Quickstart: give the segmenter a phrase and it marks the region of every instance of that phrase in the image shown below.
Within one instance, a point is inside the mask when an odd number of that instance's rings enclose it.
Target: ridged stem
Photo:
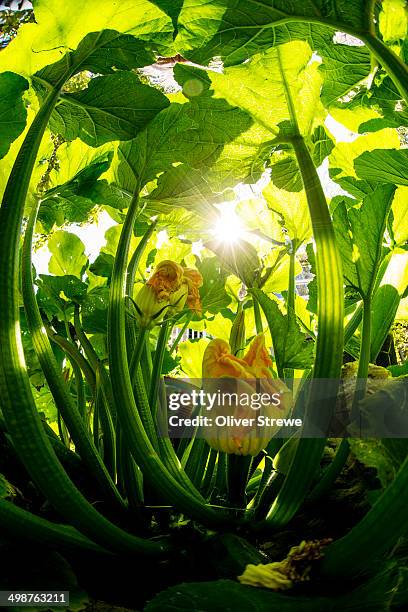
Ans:
[[[306,194],[316,247],[316,258],[318,289],[318,329],[313,377],[310,385],[304,424],[304,428],[308,426],[309,418],[313,422],[313,413],[317,415],[323,427],[329,424],[331,413],[330,398],[336,398],[340,378],[343,356],[343,330],[344,306],[342,269],[340,256],[337,248],[333,226],[325,196],[308,148],[301,135],[292,138],[292,143]],[[275,528],[285,524],[292,518],[305,498],[318,469],[325,444],[325,437],[318,438],[301,439],[283,485],[279,492],[265,521],[265,527]]]
[[[7,183],[0,212],[0,392],[4,417],[18,455],[33,480],[60,514],[96,542],[109,549],[128,553],[163,554],[164,546],[160,543],[147,541],[128,534],[103,517],[83,496],[69,478],[56,456],[42,425],[33,396],[27,370],[21,338],[19,315],[20,300],[19,291],[19,249],[24,208],[30,180],[42,137],[59,95],[59,88],[55,88],[48,95],[29,129],[17,156]]]
[[[125,324],[126,272],[131,237],[133,229],[139,210],[139,197],[137,192],[131,201],[119,241],[112,274],[108,324],[109,360],[113,391],[117,400],[118,414],[124,436],[131,452],[136,462],[140,467],[145,476],[160,495],[183,512],[196,519],[213,524],[224,522],[227,517],[227,513],[223,511],[218,511],[200,502],[179,483],[164,466],[147,435],[140,418],[133,392],[129,371],[126,349]],[[144,397],[138,397],[145,410],[149,409]],[[139,368],[136,373],[136,379],[143,379]],[[142,389],[144,380],[140,380],[139,388]]]
[[[386,71],[403,99],[408,103],[408,66],[390,49],[376,36],[371,33],[368,33],[361,37],[361,38],[367,47]]]

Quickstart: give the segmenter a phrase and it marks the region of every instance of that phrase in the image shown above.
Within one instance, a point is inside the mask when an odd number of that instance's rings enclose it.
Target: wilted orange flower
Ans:
[[[146,284],[152,288],[158,300],[163,301],[169,299],[170,295],[179,289],[182,283],[183,277],[183,267],[177,263],[170,260],[164,260],[157,265],[153,274]]]
[[[186,305],[193,310],[201,311],[200,295],[198,289],[203,284],[201,275],[197,270],[184,268],[179,264],[170,260],[164,260],[157,265],[152,275],[146,283],[140,290],[135,300],[140,313],[139,320],[142,327],[148,327],[160,321],[166,314],[170,315],[181,311]]]
[[[183,271],[184,279],[187,281],[188,289],[187,306],[193,311],[197,312],[201,312],[202,309],[200,296],[199,289],[203,284],[203,279],[201,274],[197,270],[190,268],[184,268]]]
[[[207,347],[203,358],[202,373],[204,390],[211,393],[224,393],[227,398],[235,398],[234,403],[216,402],[212,409],[213,424],[217,416],[233,418],[233,425],[214,426],[204,429],[204,435],[211,447],[224,452],[245,455],[256,455],[263,449],[278,430],[279,426],[259,424],[258,416],[276,419],[285,417],[291,409],[292,399],[290,391],[282,381],[273,377],[270,368],[272,361],[266,348],[264,334],[259,334],[252,342],[245,356],[241,359],[232,354],[229,344],[221,339],[213,339]],[[277,405],[272,399],[272,395],[280,399]],[[260,403],[260,395],[265,398],[265,402]],[[250,424],[244,424],[242,419],[247,419]]]

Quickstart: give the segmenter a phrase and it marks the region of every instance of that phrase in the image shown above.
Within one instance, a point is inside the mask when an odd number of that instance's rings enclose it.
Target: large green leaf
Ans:
[[[303,191],[299,192],[286,191],[278,189],[272,182],[264,189],[263,194],[267,202],[269,208],[279,214],[291,240],[296,240],[297,246],[310,239],[312,235],[312,231],[309,212],[305,193]]]
[[[81,311],[83,328],[86,333],[106,333],[107,329],[107,319],[109,299],[109,289],[106,287],[98,287],[89,292],[81,302]]]
[[[349,142],[338,142],[329,157],[329,173],[331,178],[338,183],[344,189],[356,198],[361,199],[375,188],[377,181],[373,182],[362,179],[357,176],[356,169],[354,165],[355,160],[364,153],[370,152],[381,147],[383,152],[387,149],[399,148],[400,142],[398,134],[396,130],[387,128],[374,133],[368,133],[360,136]]]
[[[223,74],[215,73],[212,77],[212,87],[217,97],[223,97],[231,104],[235,104],[246,110],[256,121],[274,135],[282,134],[286,136],[298,134],[309,135],[315,127],[315,118],[323,117],[323,110],[320,104],[320,93],[322,81],[318,63],[312,60],[312,50],[307,42],[299,41],[284,44],[253,57],[243,65],[226,68]]]
[[[193,82],[197,95],[191,96],[188,102],[183,98],[182,103],[172,103],[170,107],[158,115],[141,134],[131,141],[121,144],[118,151],[119,164],[114,174],[114,182],[122,189],[130,193],[134,192],[136,184],[142,186],[154,179],[161,173],[180,163],[202,171],[214,190],[219,191],[240,181],[257,179],[261,175],[268,152],[265,148],[265,142],[268,138],[268,133],[261,127],[253,124],[253,120],[245,111],[230,105],[224,99],[215,99],[212,94],[210,77],[200,69],[178,65],[175,69],[175,74],[180,83],[191,93],[189,82]]]
[[[325,78],[321,94],[324,105],[328,108],[339,104],[339,100],[346,99],[349,94],[355,89],[358,84],[365,81],[370,71],[371,65],[369,52],[365,47],[353,46],[341,44],[328,44],[324,46],[323,59],[323,63],[320,69],[323,71]]]
[[[408,158],[408,149],[397,150],[383,149],[378,149],[364,153],[355,159],[354,164],[357,175],[365,180],[380,183],[402,185],[408,186],[408,176],[407,172]]]
[[[146,0],[123,0],[119,9],[116,0],[104,0],[103,5],[97,0],[90,0],[80,6],[80,12],[69,3],[61,3],[61,0],[35,0],[35,14],[36,22],[22,25],[19,29],[16,37],[2,52],[0,60],[1,64],[20,74],[31,75],[46,66],[57,62],[65,52],[77,48],[82,39],[88,35],[86,44],[82,42],[80,62],[77,56],[64,63],[73,66],[85,60],[83,69],[89,69],[90,65],[88,59],[96,45],[106,49],[105,53],[98,51],[96,72],[108,62],[113,66],[121,67],[122,63],[135,62],[134,57],[141,53],[140,44],[137,48],[129,37],[124,37],[119,45],[111,40],[107,40],[108,34],[101,35],[100,31],[109,28],[116,30],[116,37],[125,33],[133,35],[144,42],[148,50],[161,50],[166,53],[166,47],[172,44],[173,26],[170,18],[153,2]],[[135,66],[142,65],[137,58]]]
[[[67,222],[76,222],[80,223],[86,221],[90,212],[95,205],[94,199],[94,195],[100,175],[108,169],[111,162],[112,153],[106,152],[72,177],[69,181],[52,188],[45,192],[41,197],[41,204],[38,217],[45,231],[50,231],[55,223],[58,227]]]
[[[222,267],[242,280],[247,287],[253,287],[260,275],[261,269],[261,265],[255,247],[247,241],[241,240],[235,241],[231,243],[226,243],[215,240],[211,240],[205,243],[205,246],[216,254],[222,265]]]
[[[392,232],[395,243],[399,246],[403,246],[408,240],[408,187],[402,186],[397,188],[394,198],[392,209]]]
[[[378,288],[375,290],[372,306],[371,360],[374,363],[382,347],[396,315],[401,299],[408,285],[408,251],[402,249],[396,248],[392,253],[386,270]]]
[[[203,217],[206,221],[207,225],[211,225],[211,219],[216,219],[216,211],[212,205],[214,203],[220,203],[233,198],[235,194],[231,191],[218,193],[213,190],[210,180],[201,172],[183,164],[172,168],[159,177],[156,188],[152,190],[146,198],[149,212],[155,212],[163,214],[172,211],[174,207],[182,207],[186,209],[191,210]]]
[[[381,4],[381,11],[379,15],[379,29],[384,41],[387,43],[395,43],[406,38],[408,30],[408,17],[406,3],[404,0],[383,0]]]
[[[88,260],[84,253],[85,247],[79,237],[72,233],[64,231],[57,231],[51,237],[48,242],[48,248],[52,255],[49,264],[49,272],[58,276],[72,275],[80,278]]]
[[[288,595],[276,592],[266,588],[258,588],[241,584],[232,580],[221,580],[209,582],[183,583],[169,588],[156,595],[144,608],[145,612],[178,612],[195,610],[201,612],[234,612],[239,609],[248,612],[348,612],[362,609],[366,612],[387,612],[401,584],[401,576],[397,567],[391,564],[350,592],[344,593],[338,597],[308,597],[290,591]]]
[[[79,137],[88,145],[96,147],[113,140],[129,140],[133,138],[152,120],[154,116],[169,104],[168,99],[157,90],[141,83],[135,74],[129,72],[119,71],[114,74],[92,79],[87,88],[77,93],[63,94],[51,117],[50,122],[51,129],[68,140],[72,140]]]
[[[60,276],[54,276],[41,274],[37,282],[38,287],[37,298],[39,305],[44,312],[51,317],[55,314],[63,314],[72,303],[79,300],[85,296],[87,291],[87,285],[81,281],[75,276],[70,275]]]
[[[198,381],[202,376],[202,363],[205,350],[210,340],[206,338],[200,338],[199,340],[187,341],[180,343],[178,347],[178,352],[181,357],[180,366],[185,375],[191,379]]]
[[[179,17],[179,29],[178,46],[186,56],[201,64],[206,64],[215,56],[221,56],[226,66],[238,63],[257,53],[262,49],[270,47],[280,37],[279,43],[296,37],[296,22],[306,22],[326,24],[339,30],[356,32],[360,29],[365,30],[367,21],[366,4],[364,0],[333,0],[329,2],[322,0],[306,0],[302,2],[289,2],[285,0],[271,0],[261,3],[256,0],[216,0],[212,2],[205,0],[186,0]]]
[[[217,314],[231,303],[231,299],[226,290],[225,286],[227,275],[220,267],[220,264],[216,257],[207,257],[201,261],[197,260],[197,267],[203,278],[203,285],[200,289],[200,293],[203,312],[208,312],[213,314]]]
[[[130,35],[125,35],[113,30],[105,30],[101,32],[93,32],[89,34],[81,41],[76,50],[67,54],[59,61],[44,68],[34,76],[34,83],[40,84],[45,82],[51,85],[55,85],[65,77],[74,74],[79,71],[91,71],[96,74],[108,74],[113,72],[113,68],[120,70],[128,70],[150,64],[154,59],[152,53],[146,50],[144,42]]]
[[[28,88],[28,82],[20,76],[11,72],[5,72],[0,75],[0,158],[4,157],[7,153],[11,144],[21,133],[26,125],[27,113],[23,100],[23,94]]]
[[[355,117],[359,113],[361,116],[358,129],[359,133],[374,131],[388,127],[398,127],[407,125],[408,118],[407,103],[403,99],[390,78],[381,73],[374,79],[368,92],[363,87],[356,94],[337,106],[344,109],[349,109],[350,113],[349,118]],[[335,116],[339,109],[334,109],[333,113]]]
[[[343,261],[343,272],[346,284],[359,292],[362,297],[370,297],[376,278],[379,265],[384,254],[383,241],[387,218],[390,211],[395,190],[395,185],[385,185],[378,188],[364,199],[360,208],[354,207],[347,209],[344,201],[337,206],[333,216],[336,235]]]
[[[313,343],[307,340],[305,334],[301,332],[295,317],[288,314],[283,314],[278,305],[277,302],[268,297],[263,291],[254,289],[252,293],[259,302],[265,314],[272,337],[275,358],[278,372],[283,372],[284,368],[297,369],[305,369],[311,367],[313,362]]]

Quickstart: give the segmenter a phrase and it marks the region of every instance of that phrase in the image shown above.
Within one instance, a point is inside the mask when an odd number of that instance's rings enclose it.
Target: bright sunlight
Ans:
[[[229,244],[233,244],[242,239],[245,233],[245,228],[240,218],[237,214],[235,209],[237,204],[236,202],[229,202],[221,205],[219,209],[220,215],[212,231],[213,234],[218,241]]]

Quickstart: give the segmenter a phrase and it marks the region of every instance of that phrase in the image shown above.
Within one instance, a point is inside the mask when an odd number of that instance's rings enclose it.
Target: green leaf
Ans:
[[[344,189],[353,195],[360,199],[372,191],[376,186],[371,183],[358,179],[354,165],[354,161],[362,154],[372,151],[381,147],[389,149],[399,148],[400,144],[399,137],[397,131],[389,128],[373,133],[365,134],[357,138],[351,142],[338,142],[332,152],[329,158],[330,169],[329,170],[330,177],[335,181]],[[353,190],[353,186],[357,188],[355,193]]]
[[[87,220],[90,212],[95,206],[93,199],[99,176],[109,168],[111,162],[112,156],[111,152],[107,152],[92,163],[81,170],[69,181],[46,191],[41,197],[41,204],[38,217],[45,231],[50,231],[54,225],[60,226],[67,222],[81,223]]]
[[[149,213],[154,213],[165,214],[172,211],[174,207],[182,207],[188,210],[194,210],[195,214],[199,214],[205,220],[207,225],[211,225],[211,217],[216,217],[216,211],[211,204],[223,202],[234,197],[233,191],[217,193],[213,190],[210,178],[201,172],[186,165],[179,165],[162,174],[158,179],[156,188],[152,190],[146,198]]]
[[[296,157],[291,149],[288,151],[279,151],[272,155],[271,159],[272,175],[272,181],[277,188],[291,192],[299,192],[303,190],[303,185],[300,173],[296,161]]]
[[[392,254],[386,270],[379,287],[375,292],[372,304],[372,315],[371,348],[370,361],[374,363],[382,347],[396,315],[401,299],[408,285],[408,252],[401,249],[395,249]]]
[[[358,84],[367,79],[371,68],[370,54],[367,48],[363,47],[340,44],[326,44],[322,53],[323,59],[323,63],[321,69],[325,78],[322,89],[321,94],[323,104],[328,108],[339,105],[339,100],[347,96],[356,88]]]
[[[107,74],[112,73],[113,69],[120,70],[126,70],[147,65],[154,61],[154,55],[146,49],[144,42],[128,34],[123,34],[114,30],[105,30],[101,32],[93,32],[87,35],[79,44],[76,50],[67,54],[59,61],[44,68],[34,76],[34,82],[40,80],[54,86],[65,77],[80,71],[90,71],[96,74]]]
[[[315,129],[310,138],[311,146],[311,152],[314,163],[317,168],[323,163],[324,159],[330,155],[335,145],[333,141],[326,130],[323,125],[318,125]]]
[[[403,246],[408,240],[408,187],[402,186],[397,188],[395,194],[391,212],[392,222],[392,232],[396,245]]]
[[[258,588],[241,584],[236,581],[228,580],[220,580],[211,582],[183,583],[169,588],[157,594],[144,608],[144,612],[162,612],[189,611],[193,610],[201,612],[233,612],[237,610],[244,610],[250,612],[346,612],[363,608],[365,612],[388,612],[397,587],[401,581],[399,572],[396,566],[387,567],[352,591],[344,593],[341,597],[306,597],[297,593],[287,595],[275,592],[265,588]]]
[[[211,240],[205,243],[205,247],[211,250],[217,255],[220,262],[225,269],[240,278],[247,287],[253,287],[260,274],[261,266],[256,249],[252,244],[241,239],[230,243],[224,243],[217,240]]]
[[[368,118],[359,125],[359,133],[374,131],[388,127],[398,127],[406,125],[408,118],[407,104],[405,100],[401,99],[401,94],[399,93],[391,79],[387,76],[381,75],[382,76],[375,80],[368,95],[360,94],[348,104],[349,109],[354,109],[360,107],[368,109],[374,109],[376,116]]]
[[[64,276],[53,276],[40,274],[37,284],[39,288],[37,295],[37,299],[40,307],[51,317],[55,314],[64,312],[71,303],[82,299],[86,295],[87,289],[87,285],[80,280],[75,276],[68,275]]]
[[[56,423],[58,418],[58,413],[57,408],[55,404],[53,396],[50,390],[46,384],[39,389],[32,388],[32,390],[37,408],[39,412],[44,414],[48,422],[52,423]]]
[[[49,250],[52,254],[49,264],[49,272],[59,276],[72,275],[80,278],[86,265],[88,260],[84,252],[85,247],[81,240],[74,234],[64,231],[57,231],[51,237],[48,242],[48,246]]]
[[[168,106],[168,99],[159,91],[146,85],[141,84],[137,76],[129,72],[119,71],[115,74],[95,78],[90,81],[87,88],[73,94],[62,94],[60,100],[51,116],[50,125],[52,131],[61,135],[69,141],[79,137],[88,145],[96,147],[113,140],[129,140],[135,137],[154,117],[161,110]]]
[[[347,209],[344,201],[337,206],[333,216],[335,231],[343,262],[343,274],[347,285],[359,291],[362,297],[370,297],[380,263],[384,253],[382,246],[387,219],[391,206],[395,190],[394,185],[386,185],[378,188],[364,199],[360,208],[351,208]]]
[[[243,65],[226,68],[223,74],[214,73],[211,77],[213,89],[217,97],[223,97],[231,104],[239,106],[245,110],[262,126],[275,135],[282,134],[286,136],[300,133],[305,136],[313,133],[315,119],[324,114],[320,102],[320,94],[322,79],[317,62],[312,60],[312,50],[306,41],[285,43],[253,57]]]
[[[408,186],[407,166],[408,162],[408,149],[403,149],[399,150],[377,149],[377,150],[366,152],[355,159],[354,164],[357,175],[366,180],[380,183],[402,185]]]
[[[94,334],[107,332],[107,319],[109,299],[109,288],[105,287],[97,287],[88,293],[82,301],[81,304],[81,311],[83,328],[85,332]]]
[[[306,248],[307,258],[310,268],[311,273],[314,275],[312,279],[308,284],[308,298],[307,307],[308,311],[314,314],[317,314],[317,297],[318,293],[317,288],[316,265],[316,259],[313,244],[308,244]]]
[[[92,69],[91,55],[97,48],[98,54],[96,66],[102,67],[111,61],[111,66],[121,67],[122,61],[131,62],[134,55],[138,56],[138,48],[130,45],[129,34],[144,42],[148,50],[166,52],[172,43],[173,27],[171,20],[158,6],[147,0],[141,0],[136,4],[131,0],[124,0],[119,11],[115,0],[105,0],[102,8],[99,0],[89,0],[81,6],[80,20],[77,11],[72,11],[72,6],[61,5],[61,0],[36,0],[35,11],[36,23],[25,24],[20,27],[14,40],[3,50],[0,62],[14,71],[26,75],[31,75],[44,67],[60,60],[65,51],[76,49],[83,39],[86,38],[78,54],[65,59],[65,68],[81,71],[83,65]],[[124,36],[120,44],[116,46],[116,38]],[[105,34],[106,27],[117,31],[112,35],[110,30]],[[136,58],[135,66],[141,65]]]
[[[133,193],[137,184],[143,186],[154,179],[161,173],[181,163],[203,172],[203,176],[211,182],[212,190],[218,192],[241,181],[256,180],[260,177],[270,150],[265,144],[269,134],[263,128],[254,125],[252,119],[245,111],[230,105],[224,100],[215,98],[209,90],[211,83],[210,78],[200,69],[178,65],[175,69],[175,76],[184,87],[189,81],[200,83],[196,95],[183,103],[172,103],[169,108],[161,112],[138,137],[131,141],[121,144],[118,151],[119,165],[115,170],[114,183],[129,193]]]
[[[226,290],[225,286],[227,275],[220,267],[220,263],[216,257],[207,257],[200,262],[197,259],[197,268],[200,272],[203,278],[203,285],[200,289],[200,294],[203,312],[208,312],[216,315],[224,308],[230,304],[231,299]]]
[[[114,257],[111,255],[102,251],[101,251],[98,256],[95,260],[89,267],[89,271],[98,276],[105,277],[110,279],[114,262]]]
[[[187,341],[180,343],[177,350],[181,358],[180,366],[185,375],[186,376],[191,379],[198,380],[202,378],[202,362],[205,350],[209,342],[209,340],[205,338],[198,339],[200,340]]]
[[[291,148],[287,150],[282,148],[283,150],[278,151],[271,156],[272,178],[273,183],[280,189],[292,192],[298,192],[303,190],[303,184],[294,152]],[[327,156],[329,156],[334,147],[334,144],[323,125],[318,125],[310,136],[309,143],[309,147],[315,167],[319,167]]]
[[[5,72],[0,75],[0,159],[6,155],[9,150],[10,145],[22,132],[26,126],[27,112],[23,100],[23,94],[28,88],[28,82],[20,76],[11,72]]]
[[[272,337],[275,358],[278,372],[283,372],[284,368],[299,369],[306,369],[312,366],[313,360],[313,343],[307,340],[305,334],[301,332],[295,317],[288,314],[283,314],[276,302],[270,298],[261,290],[253,289],[251,292],[258,301],[266,317]]]
[[[0,500],[8,498],[12,494],[13,490],[13,488],[11,484],[7,481],[3,474],[0,473]]]
[[[395,466],[389,454],[381,440],[366,440],[350,438],[349,442],[351,450],[358,460],[367,467],[374,468],[376,469],[377,475],[382,487],[385,488],[393,479],[395,475]]]
[[[383,0],[381,4],[381,11],[379,15],[379,30],[385,43],[393,43],[400,40],[404,40],[407,34],[408,28],[408,18],[406,4],[404,0]]]
[[[287,248],[279,250],[277,249],[271,251],[269,255],[264,259],[263,263],[265,267],[265,272],[261,280],[260,286],[265,293],[268,294],[276,292],[282,292],[288,289],[289,275],[290,261]],[[296,260],[295,265],[295,276],[301,272],[302,268],[300,263]]]
[[[283,226],[285,227],[291,240],[296,240],[297,246],[310,239],[312,235],[312,230],[308,206],[305,192],[286,191],[278,188],[271,182],[266,187],[263,191],[263,195],[265,198],[269,208],[275,212],[281,217]]]
[[[277,38],[277,43],[296,38],[298,23],[291,23],[291,19],[295,22],[317,22],[330,25],[340,31],[366,29],[366,8],[364,0],[334,0],[330,2],[323,0],[307,0],[303,2],[288,2],[284,0],[272,0],[267,3],[260,3],[255,0],[216,0],[209,3],[205,0],[185,0],[178,22],[179,34],[177,41],[178,47],[184,56],[204,66],[215,56],[220,56],[226,65],[232,65],[243,61],[262,50],[271,46]],[[304,28],[300,28],[300,36],[304,39]]]

